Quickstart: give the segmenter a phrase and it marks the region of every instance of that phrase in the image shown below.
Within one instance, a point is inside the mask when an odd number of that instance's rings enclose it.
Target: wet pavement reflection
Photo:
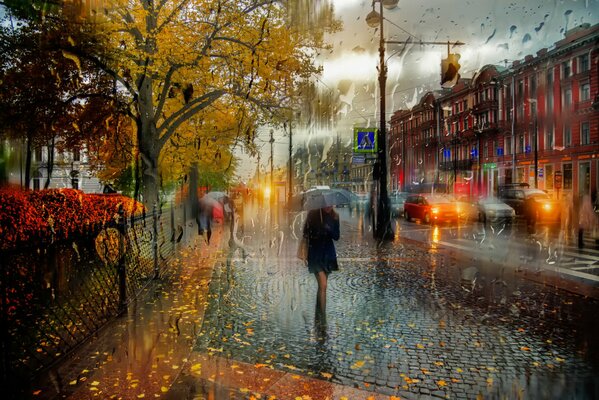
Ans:
[[[209,303],[195,350],[210,357],[231,359],[253,365],[316,378],[387,395],[431,395],[436,397],[473,398],[478,395],[538,398],[592,398],[599,395],[597,376],[597,350],[593,338],[599,331],[591,313],[597,302],[554,288],[515,278],[512,272],[454,257],[436,247],[442,237],[441,228],[432,228],[431,240],[419,243],[396,237],[396,242],[379,244],[372,241],[368,220],[341,209],[342,235],[337,247],[341,270],[330,275],[325,325],[316,320],[316,280],[294,256],[301,219],[293,223],[291,232],[281,220],[271,224],[268,217],[244,225],[246,254],[231,251],[226,260],[216,266],[210,287]]]

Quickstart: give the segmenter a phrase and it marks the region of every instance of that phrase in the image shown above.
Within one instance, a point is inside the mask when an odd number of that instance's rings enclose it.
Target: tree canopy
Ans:
[[[313,60],[314,51],[324,46],[323,39],[325,31],[339,28],[328,5],[311,19],[300,18],[303,9],[314,8],[313,2],[299,1],[249,0],[107,0],[95,3],[101,8],[76,11],[84,18],[81,24],[87,36],[65,35],[60,47],[63,57],[81,70],[90,66],[111,77],[116,92],[113,111],[123,111],[132,121],[132,140],[121,141],[115,131],[102,135],[131,147],[130,162],[138,162],[144,202],[152,203],[158,200],[159,189],[169,181],[180,179],[188,166],[195,162],[223,172],[233,171],[235,164],[231,154],[233,146],[251,146],[256,127],[261,124],[282,122],[290,109],[298,83],[320,72]],[[104,120],[116,121],[118,117],[105,116]],[[63,12],[58,18],[68,18]]]

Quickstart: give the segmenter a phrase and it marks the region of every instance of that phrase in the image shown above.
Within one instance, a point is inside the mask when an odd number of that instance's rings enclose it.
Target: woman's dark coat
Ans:
[[[303,236],[308,239],[308,257],[307,261],[309,270],[313,273],[321,271],[329,272],[338,270],[336,251],[333,240],[338,240],[340,236],[339,219],[319,209],[309,211],[307,217],[303,232]]]

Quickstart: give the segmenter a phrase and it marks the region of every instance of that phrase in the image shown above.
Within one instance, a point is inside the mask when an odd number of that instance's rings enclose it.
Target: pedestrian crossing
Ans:
[[[472,254],[491,259],[496,262],[501,262],[511,265],[522,263],[530,265],[538,269],[550,269],[554,272],[579,278],[594,282],[599,284],[599,250],[595,246],[594,238],[585,241],[585,247],[581,249],[571,243],[565,245],[553,244],[545,245],[533,239],[528,241],[502,240],[486,240],[473,237],[471,238],[455,238],[438,241],[436,244]]]

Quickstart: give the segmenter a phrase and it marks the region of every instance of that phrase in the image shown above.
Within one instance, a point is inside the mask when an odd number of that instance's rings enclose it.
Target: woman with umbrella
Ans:
[[[324,196],[319,199],[307,199],[306,206],[310,209],[307,216],[303,231],[303,237],[308,240],[308,250],[307,263],[309,271],[315,275],[318,285],[316,308],[317,313],[321,318],[321,322],[325,323],[326,299],[326,295],[328,275],[333,271],[338,271],[338,266],[336,252],[333,241],[339,240],[340,236],[339,217],[332,205],[328,205]]]

